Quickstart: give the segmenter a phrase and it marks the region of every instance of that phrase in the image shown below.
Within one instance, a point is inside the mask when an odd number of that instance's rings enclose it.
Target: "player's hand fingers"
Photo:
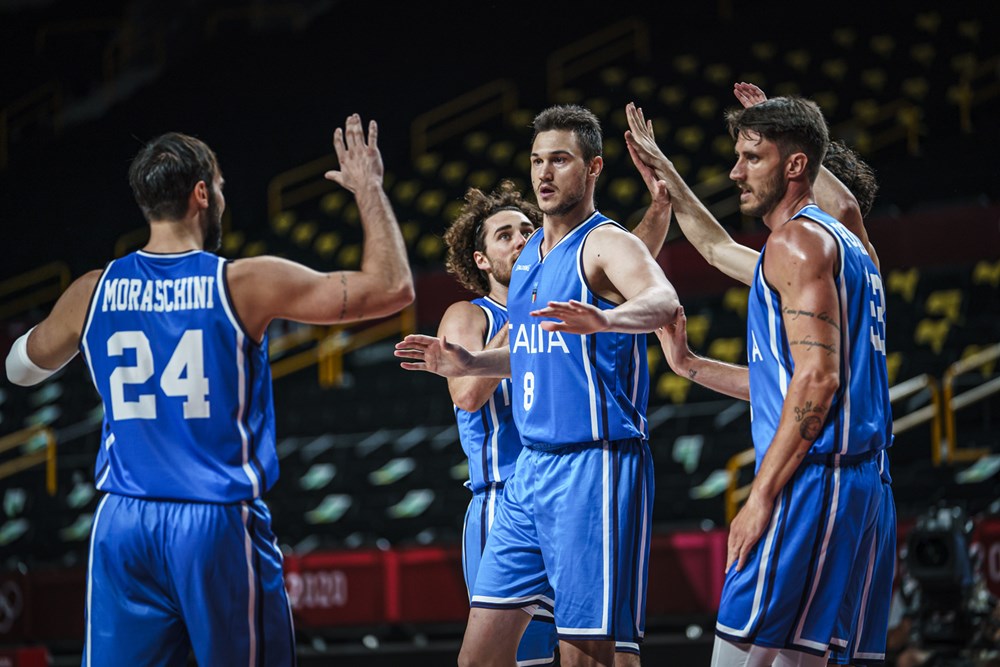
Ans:
[[[369,148],[377,149],[378,129],[377,123],[374,119],[369,122],[368,143]]]
[[[352,114],[345,123],[345,127],[346,143],[348,150],[353,150],[359,147],[363,142],[363,135],[360,118],[359,114]]]
[[[343,177],[341,172],[336,170],[332,170],[325,172],[324,177],[328,180],[333,181],[341,185],[344,185]]]

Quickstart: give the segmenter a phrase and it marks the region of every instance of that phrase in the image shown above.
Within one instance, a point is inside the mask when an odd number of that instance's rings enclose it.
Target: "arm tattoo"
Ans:
[[[790,341],[788,346],[802,346],[810,349],[815,348],[819,348],[826,351],[827,355],[829,356],[837,353],[837,348],[835,344],[822,342],[814,340],[808,336],[802,340]]]
[[[689,369],[688,376],[689,374],[689,378],[693,380],[697,374],[697,371],[693,369]]]
[[[828,324],[839,331],[840,329],[838,322],[829,314],[827,312],[815,313],[811,311],[794,309],[789,307],[783,307],[783,314],[790,317],[793,321],[797,319],[801,316],[815,318]]]
[[[816,440],[819,436],[822,429],[823,423],[822,416],[826,413],[826,408],[821,405],[814,405],[812,401],[806,401],[804,405],[794,407],[796,423],[798,421],[800,434],[803,439],[811,442]]]
[[[340,277],[343,291],[342,300],[342,307],[339,318],[342,322],[346,318],[348,303],[348,293],[346,276],[342,273]]]

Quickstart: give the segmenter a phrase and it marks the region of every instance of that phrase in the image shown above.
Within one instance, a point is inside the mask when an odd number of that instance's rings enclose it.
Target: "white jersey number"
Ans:
[[[875,350],[880,352],[884,355],[886,353],[885,336],[885,294],[883,285],[879,273],[868,274],[869,283],[871,287],[870,304],[870,313],[876,324],[870,328],[870,339]]]
[[[523,406],[525,411],[530,410],[534,396],[534,377],[533,373],[529,371],[524,374],[523,379]]]
[[[184,397],[183,414],[185,419],[210,418],[209,383],[204,371],[203,332],[199,329],[185,331],[177,345],[161,375],[159,384],[165,395],[173,397]],[[133,366],[119,366],[110,375],[112,415],[115,420],[157,418],[155,394],[140,394],[136,400],[126,400],[124,386],[128,384],[144,384],[154,373],[154,362],[149,341],[143,331],[123,331],[114,333],[107,342],[108,356],[121,356],[127,348],[135,351],[137,363]]]

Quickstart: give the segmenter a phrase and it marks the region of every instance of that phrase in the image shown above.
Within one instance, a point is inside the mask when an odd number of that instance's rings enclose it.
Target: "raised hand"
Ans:
[[[760,88],[754,84],[742,82],[734,83],[734,94],[741,104],[746,108],[760,103],[766,101],[766,96]]]
[[[548,331],[557,331],[575,334],[589,334],[607,330],[609,326],[609,321],[605,312],[589,304],[574,300],[567,302],[549,302],[547,306],[531,312],[531,316],[556,318],[562,321],[555,321],[547,320],[540,323],[541,328]]]
[[[625,131],[625,138],[634,162],[640,162],[655,170],[658,161],[667,161],[666,157],[657,145],[651,121],[645,119],[641,108],[636,107],[634,103],[630,102],[626,106],[626,115],[630,130]]]
[[[375,120],[369,121],[368,137],[366,142],[360,116],[355,113],[347,118],[344,129],[338,128],[334,131],[333,146],[341,169],[328,171],[323,175],[329,180],[333,180],[353,193],[369,182],[381,187],[384,173],[384,169],[380,152],[377,145],[378,129]]]
[[[417,370],[430,372],[446,377],[459,377],[467,375],[472,363],[472,354],[460,345],[450,343],[444,338],[415,334],[410,334],[395,345],[394,356],[401,358],[415,360],[410,362],[401,362],[401,367],[407,370]]]

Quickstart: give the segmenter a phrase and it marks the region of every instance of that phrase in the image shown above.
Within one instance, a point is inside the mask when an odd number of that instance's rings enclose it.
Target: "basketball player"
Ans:
[[[836,664],[867,663],[885,660],[885,642],[895,565],[896,517],[887,452],[883,449],[878,463],[883,483],[882,505],[870,585],[865,588],[860,604],[851,597],[842,605],[837,627],[831,639],[830,662]],[[627,110],[631,132],[627,139],[634,159],[646,161],[655,174],[668,179],[678,187],[689,206],[679,208],[677,215],[685,234],[708,261],[728,275],[750,286],[760,253],[736,243],[692,194],[655,143],[640,109],[630,106]],[[832,142],[814,186],[814,195],[821,209],[838,211],[838,218],[860,239],[877,270],[879,264],[875,249],[868,238],[863,220],[870,210],[878,188],[872,169],[846,146]],[[682,314],[675,326],[657,332],[669,363],[674,370],[688,366],[682,360],[691,356],[686,337],[686,320]],[[735,96],[747,107],[767,100],[762,90],[753,84],[737,83],[734,87]]]
[[[824,665],[845,634],[860,628],[844,626],[847,618],[854,619],[871,586],[869,566],[888,542],[879,534],[885,495],[879,469],[883,449],[891,443],[891,422],[884,354],[884,298],[877,269],[860,238],[814,204],[812,187],[828,142],[825,119],[813,103],[793,98],[775,98],[726,116],[736,144],[737,162],[729,176],[740,186],[742,213],[762,216],[772,233],[754,272],[748,316],[748,369],[686,354],[675,355],[664,343],[672,367],[699,383],[729,395],[750,400],[757,469],[751,494],[730,527],[726,576],[718,618],[713,665]],[[854,660],[879,660],[858,649]],[[678,338],[683,332],[683,319],[673,328]],[[865,623],[883,624],[885,619],[865,619]]]
[[[443,236],[448,249],[446,267],[466,289],[480,296],[470,301],[460,301],[447,308],[437,334],[472,351],[507,346],[507,293],[513,264],[529,236],[542,221],[541,210],[525,200],[510,181],[504,181],[490,196],[473,187],[465,195],[466,205]],[[510,379],[465,377],[447,379],[454,404],[461,442],[469,461],[469,487],[473,493],[463,526],[463,572],[471,596],[485,543],[503,495],[504,485],[512,473],[522,445],[513,422]],[[553,662],[557,639],[550,611],[539,608],[521,639],[517,652],[518,665],[539,665]],[[668,229],[671,211],[665,183],[653,180],[651,186],[652,203],[634,232],[647,246],[654,257],[659,253]],[[638,645],[631,636],[616,646],[616,666],[638,664]]]
[[[365,235],[361,270],[322,274],[274,256],[228,261],[210,253],[219,247],[224,206],[222,175],[212,149],[196,138],[171,132],[146,143],[132,163],[128,176],[138,204],[151,227],[147,246],[75,281],[60,298],[47,318],[15,342],[6,362],[8,377],[20,386],[40,383],[81,351],[104,403],[105,418],[95,472],[97,488],[104,494],[94,515],[88,569],[84,665],[185,665],[191,649],[199,665],[295,665],[295,649],[291,613],[282,578],[282,556],[270,527],[270,513],[261,498],[278,477],[267,338],[268,323],[277,318],[324,324],[381,317],[399,310],[414,298],[403,242],[382,184],[383,171],[375,122],[370,123],[366,141],[360,117],[352,115],[332,139],[341,169],[325,175],[355,194]]]
[[[612,665],[615,643],[626,631],[637,643],[643,634],[652,488],[652,471],[645,414],[648,386],[644,333],[672,322],[679,306],[675,291],[640,240],[595,210],[594,188],[602,167],[600,125],[593,113],[579,106],[552,106],[535,117],[531,159],[532,185],[543,216],[543,227],[532,235],[514,263],[508,294],[509,347],[473,352],[442,338],[414,335],[396,344],[405,369],[430,371],[445,376],[511,377],[515,423],[524,445],[489,536],[474,588],[470,616],[459,660],[462,665],[510,665],[529,617],[521,609],[551,605],[560,642],[561,665]]]

